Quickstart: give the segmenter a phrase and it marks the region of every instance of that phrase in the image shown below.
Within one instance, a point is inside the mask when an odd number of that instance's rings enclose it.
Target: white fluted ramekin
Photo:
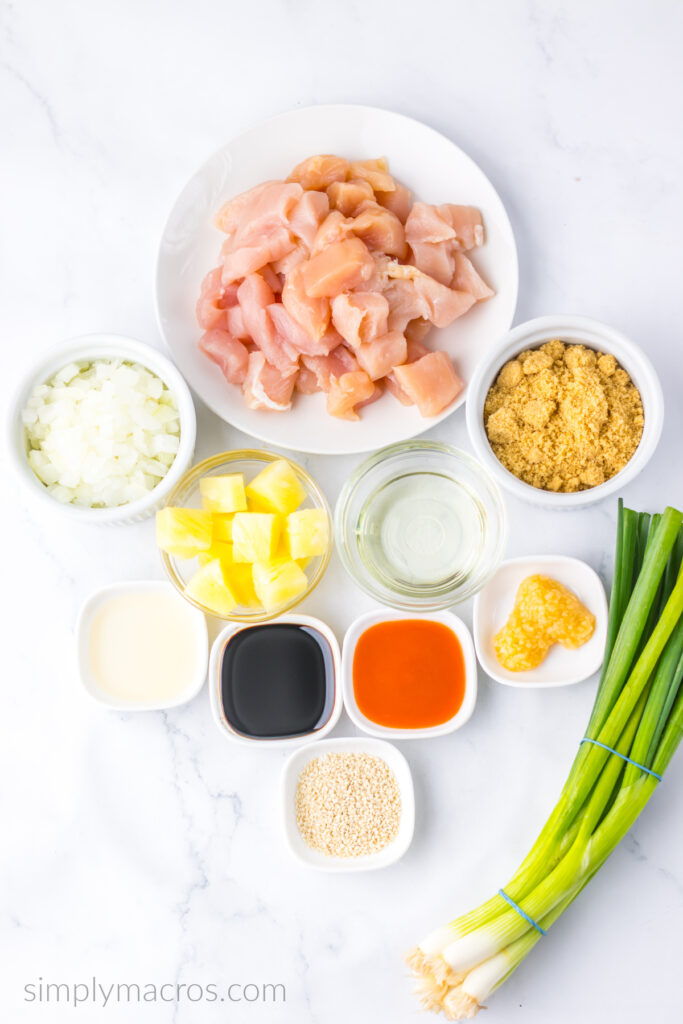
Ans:
[[[567,315],[538,317],[515,327],[484,355],[468,385],[466,411],[467,425],[471,442],[478,459],[500,485],[520,499],[542,507],[569,510],[590,505],[619,491],[642,471],[654,453],[662,431],[664,414],[664,400],[661,386],[653,365],[643,351],[619,330],[587,317]],[[557,493],[537,488],[522,481],[504,467],[493,452],[486,433],[483,416],[486,397],[503,365],[523,351],[555,338],[611,354],[628,373],[640,393],[643,405],[644,425],[642,436],[635,453],[622,470],[600,485],[574,493]]]
[[[10,412],[9,433],[10,456],[26,492],[37,501],[69,516],[76,522],[105,525],[134,523],[147,518],[164,504],[166,496],[190,466],[193,457],[196,435],[196,416],[191,393],[181,374],[169,359],[153,348],[133,339],[109,334],[95,334],[73,339],[53,350],[28,372],[20,383]],[[35,386],[48,380],[70,361],[117,359],[139,363],[160,378],[173,394],[178,407],[180,423],[180,442],[178,452],[165,477],[145,496],[133,502],[110,508],[85,508],[57,501],[35,474],[27,459],[26,433],[21,414]]]

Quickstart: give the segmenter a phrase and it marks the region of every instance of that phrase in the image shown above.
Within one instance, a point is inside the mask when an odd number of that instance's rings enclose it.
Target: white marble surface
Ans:
[[[63,338],[97,330],[124,332],[158,346],[152,287],[155,248],[169,205],[193,169],[226,138],[273,112],[319,101],[367,102],[409,113],[447,133],[483,165],[508,206],[520,250],[521,286],[517,320],[561,310],[595,315],[622,328],[649,351],[662,376],[668,405],[665,434],[656,457],[623,497],[636,508],[682,502],[680,298],[683,143],[680,132],[682,7],[677,2],[524,2],[470,3],[424,0],[401,19],[398,3],[227,2],[7,0],[0,6],[3,158],[0,167],[3,386],[11,386],[19,369]],[[78,606],[91,589],[110,581],[161,575],[151,523],[111,530],[80,529],[25,502],[10,480],[2,506],[6,632],[3,639],[2,760],[2,1017],[4,1021],[283,1024],[408,1023],[419,1019],[399,957],[425,931],[480,900],[503,882],[535,836],[563,781],[592,702],[594,683],[538,693],[507,690],[482,677],[476,714],[463,732],[435,741],[402,744],[414,771],[419,809],[415,842],[401,863],[376,875],[316,875],[289,860],[278,822],[278,777],[284,756],[226,745],[210,719],[207,695],[170,714],[105,714],[83,699],[75,679],[72,629]],[[680,943],[683,902],[683,758],[680,754],[642,818],[599,876],[489,1006],[490,1024],[681,1022]],[[22,1002],[25,983],[85,981],[95,975],[100,982],[178,983],[282,982],[288,991],[285,1004],[156,1004],[78,1008]],[[510,553],[563,552],[584,558],[609,578],[616,502],[574,514],[550,514],[510,501]],[[341,633],[355,612],[370,606],[335,564],[306,610],[322,615]],[[199,407],[199,456],[244,440]],[[309,463],[333,500],[355,458],[310,458]],[[438,437],[467,447],[462,409],[438,429]],[[344,718],[335,734],[354,731]]]

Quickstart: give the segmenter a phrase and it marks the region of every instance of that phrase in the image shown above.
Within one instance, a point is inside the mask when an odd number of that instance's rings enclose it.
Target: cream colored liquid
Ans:
[[[89,642],[89,659],[92,678],[100,691],[110,697],[124,701],[141,703],[172,702],[186,691],[196,676],[197,663],[201,656],[197,632],[188,607],[178,595],[157,591],[141,591],[113,596],[98,606],[92,617]]]

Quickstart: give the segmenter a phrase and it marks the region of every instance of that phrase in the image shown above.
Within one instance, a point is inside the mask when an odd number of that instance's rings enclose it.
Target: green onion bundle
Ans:
[[[611,598],[605,657],[595,702],[587,729],[558,802],[528,856],[506,886],[484,904],[429,935],[406,959],[414,975],[416,992],[425,1010],[442,1011],[449,1020],[471,1019],[491,993],[501,985],[594,875],[636,820],[655,789],[683,735],[683,514],[672,507],[652,517],[625,509],[620,500],[614,578]]]

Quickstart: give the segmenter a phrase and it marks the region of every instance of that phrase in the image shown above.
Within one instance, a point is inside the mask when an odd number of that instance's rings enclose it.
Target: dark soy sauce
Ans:
[[[267,739],[289,737],[310,733],[325,723],[332,712],[335,684],[332,654],[327,640],[317,630],[303,625],[276,623],[242,629],[229,639],[224,649],[221,668],[221,696],[223,711],[231,727],[245,736]]]

